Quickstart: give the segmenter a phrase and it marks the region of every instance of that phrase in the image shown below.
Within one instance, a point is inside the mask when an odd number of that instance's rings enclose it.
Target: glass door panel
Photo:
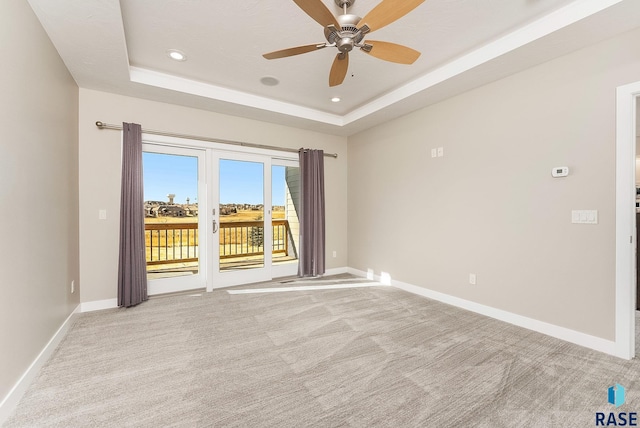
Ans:
[[[201,190],[199,183],[204,176],[202,169],[203,154],[193,150],[162,147],[145,144],[143,151],[143,176],[145,215],[145,244],[149,293],[154,294],[204,287],[204,281],[201,275],[201,248],[200,244],[201,226],[199,214],[200,202],[198,197]]]
[[[274,265],[279,265],[287,263],[293,263],[297,265],[298,253],[299,225],[298,216],[299,186],[300,179],[299,172],[299,168],[295,166],[272,165],[272,226],[273,232],[272,261]]]
[[[227,159],[220,159],[219,166],[219,187],[220,191],[219,218],[219,236],[220,260],[219,271],[264,268],[264,163]]]

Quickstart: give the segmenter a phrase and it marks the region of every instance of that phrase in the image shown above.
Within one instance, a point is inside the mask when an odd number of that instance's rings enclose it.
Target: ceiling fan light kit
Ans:
[[[336,86],[342,84],[348,71],[349,52],[356,48],[378,59],[403,64],[413,64],[421,53],[402,45],[388,42],[364,40],[365,35],[373,31],[381,28],[399,19],[420,5],[426,0],[383,0],[363,18],[356,15],[347,13],[347,9],[352,6],[355,0],[333,0],[345,12],[336,18],[324,4],[321,0],[293,0],[299,7],[313,19],[324,27],[325,43],[301,46],[267,53],[262,56],[269,60],[297,55],[314,51],[327,47],[335,47],[339,50],[332,65],[329,77],[329,86]]]

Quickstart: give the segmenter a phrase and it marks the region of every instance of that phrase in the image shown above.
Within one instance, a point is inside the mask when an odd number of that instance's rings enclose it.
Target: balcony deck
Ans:
[[[197,274],[198,272],[198,266],[197,262],[190,262],[188,263],[173,263],[162,265],[154,265],[152,269],[147,269],[147,279],[157,279]],[[248,269],[261,267],[264,259],[260,256],[242,257],[221,259],[220,264],[220,271],[227,271]],[[298,258],[281,254],[273,254],[272,259],[272,265],[296,262]]]
[[[147,278],[152,279],[189,275],[193,275],[198,272],[198,222],[191,222],[151,223],[145,224],[145,232],[147,271]],[[263,266],[264,250],[262,243],[263,233],[263,222],[256,221],[221,222],[219,233],[220,257],[219,266],[221,271],[240,270],[256,268]],[[295,262],[295,244],[291,235],[288,220],[274,219],[272,223],[273,240],[272,245],[272,261],[273,265]]]

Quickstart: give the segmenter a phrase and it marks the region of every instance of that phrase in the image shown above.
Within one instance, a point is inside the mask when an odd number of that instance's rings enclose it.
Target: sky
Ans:
[[[175,194],[174,203],[185,204],[187,196],[192,204],[197,202],[197,178],[198,158],[190,156],[173,155],[143,152],[144,201],[168,201],[167,194]],[[219,171],[220,183],[220,204],[236,203],[263,204],[263,163],[228,160],[222,159],[220,163]],[[272,166],[272,205],[284,205],[285,195],[285,167],[279,166]]]

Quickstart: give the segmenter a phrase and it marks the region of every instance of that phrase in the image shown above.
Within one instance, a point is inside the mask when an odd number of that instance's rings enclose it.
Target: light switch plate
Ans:
[[[571,222],[575,224],[598,224],[598,210],[572,210]]]
[[[99,212],[99,217],[98,215],[99,220],[106,220],[107,216],[107,211],[104,209],[100,209]]]

